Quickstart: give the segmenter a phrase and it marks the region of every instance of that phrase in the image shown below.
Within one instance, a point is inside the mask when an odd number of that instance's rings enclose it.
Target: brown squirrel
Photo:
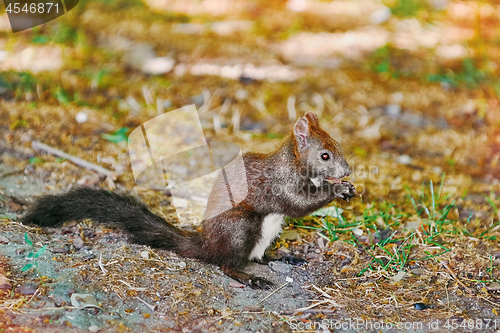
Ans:
[[[21,221],[47,227],[57,225],[66,221],[91,219],[95,222],[119,226],[129,234],[133,242],[175,252],[181,256],[199,259],[212,264],[219,265],[226,275],[253,288],[268,289],[273,284],[265,279],[244,273],[240,270],[251,261],[266,264],[272,259],[265,255],[265,251],[280,234],[285,216],[300,218],[326,205],[337,197],[347,200],[357,195],[353,184],[340,179],[350,175],[350,169],[339,144],[320,128],[317,116],[312,112],[308,112],[298,119],[293,130],[278,149],[269,154],[243,153],[248,187],[248,193],[243,201],[219,215],[203,220],[201,232],[190,232],[179,229],[168,223],[160,216],[150,211],[145,204],[130,196],[110,192],[103,189],[77,188],[58,195],[48,195],[40,198]],[[303,264],[305,260],[291,256],[286,256],[279,259],[292,264]],[[212,190],[208,202],[208,208],[218,204],[216,191]]]

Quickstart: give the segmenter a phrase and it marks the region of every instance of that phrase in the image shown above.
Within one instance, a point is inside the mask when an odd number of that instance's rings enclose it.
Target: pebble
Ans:
[[[289,273],[292,269],[291,265],[289,265],[285,263],[277,261],[273,261],[269,262],[269,265],[272,270],[278,273],[285,274]]]
[[[83,233],[86,238],[94,238],[96,236],[95,232],[91,229],[84,229]]]
[[[141,258],[145,259],[146,260],[150,259],[149,258],[149,252],[147,251],[142,251],[141,254]]]
[[[305,244],[303,248],[303,253],[306,254],[308,253],[309,249],[309,245],[307,244]]]
[[[325,247],[324,240],[322,237],[319,237],[317,240],[318,245],[320,249],[323,249]]]
[[[398,163],[407,165],[411,163],[412,162],[412,158],[408,155],[399,155],[396,160]]]
[[[316,254],[312,252],[310,253],[309,253],[305,256],[307,257],[305,258],[310,260],[316,258]]]
[[[156,58],[147,59],[144,63],[141,69],[143,73],[149,74],[156,75],[164,74],[169,72],[173,69],[175,64],[175,60],[169,57],[154,57]]]
[[[75,237],[73,241],[73,244],[76,250],[79,250],[83,248],[84,247],[84,243],[82,239],[83,238],[78,237]]]
[[[15,248],[15,253],[18,255],[25,253],[26,249],[22,248],[17,248],[16,250]]]
[[[91,260],[95,258],[95,254],[91,253],[90,254],[83,256],[82,259],[83,261],[87,261]]]
[[[244,89],[240,89],[235,92],[235,98],[239,100],[246,100],[249,96],[250,95],[248,91]]]
[[[93,333],[95,333],[99,331],[100,329],[99,327],[95,325],[90,325],[92,326],[89,326],[88,330]]]
[[[478,210],[468,209],[463,209],[459,214],[459,218],[464,220],[469,219],[469,217],[473,220],[477,218],[479,219],[483,219],[486,218],[487,214],[486,212]]]
[[[19,287],[15,290],[23,295],[32,295],[36,292],[37,288],[36,286],[32,285],[23,285]]]
[[[391,9],[385,6],[383,6],[383,7],[371,13],[369,19],[371,24],[377,25],[386,22],[391,16]]]
[[[59,248],[55,248],[51,249],[51,251],[52,253],[56,253],[69,254],[70,252],[68,248],[64,247],[57,247]]]
[[[400,117],[402,109],[400,105],[398,104],[390,104],[386,106],[386,111],[387,115],[394,119],[396,119]]]
[[[489,291],[499,291],[500,289],[500,283],[496,282],[494,282],[490,283],[490,284],[486,286],[486,289]]]
[[[420,310],[424,310],[428,308],[429,308],[426,304],[422,303],[417,303],[415,304],[414,305],[415,309]]]
[[[441,175],[442,173],[442,168],[440,167],[436,166],[431,168],[432,172],[438,175]]]
[[[10,290],[12,289],[12,285],[8,283],[3,283],[5,284],[0,284],[0,290]]]
[[[88,115],[84,112],[78,112],[75,118],[75,120],[79,123],[83,123],[87,122],[88,118]]]

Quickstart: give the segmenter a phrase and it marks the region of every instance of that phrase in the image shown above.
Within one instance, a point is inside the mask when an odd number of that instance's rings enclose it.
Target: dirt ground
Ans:
[[[498,331],[500,327],[500,249],[498,242],[500,223],[500,106],[499,5],[490,1],[388,1],[366,0],[305,1],[137,0],[101,1],[86,0],[60,18],[36,28],[13,34],[2,8],[0,20],[0,332],[93,332],[324,331],[441,332]],[[195,229],[198,221],[179,222],[169,193],[137,187],[130,164],[126,136],[135,128],[161,114],[195,103],[207,142],[233,142],[245,150],[267,152],[278,145],[306,111],[316,111],[322,127],[341,144],[353,172],[349,179],[363,196],[349,202],[333,201],[336,210],[290,220],[272,250],[299,255],[309,261],[304,267],[278,263],[248,266],[248,271],[276,282],[272,291],[257,291],[237,284],[213,266],[128,242],[121,231],[89,221],[75,221],[54,230],[22,225],[18,220],[38,196],[67,190],[75,186],[99,186],[136,195],[168,221],[182,228]],[[116,181],[31,145],[36,140],[117,174]]]

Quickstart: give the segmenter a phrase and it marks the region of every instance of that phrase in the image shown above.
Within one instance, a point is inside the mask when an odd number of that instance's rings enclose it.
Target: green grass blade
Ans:
[[[445,175],[447,174],[443,173],[442,175],[440,184],[438,192],[438,201],[441,197],[442,191],[444,183]]]
[[[33,247],[33,244],[28,235],[27,232],[25,232],[24,237],[25,240],[27,244],[28,244]]]
[[[34,257],[35,259],[42,255],[45,251],[47,247],[47,245],[44,246],[38,250]]]
[[[31,263],[26,265],[20,270],[23,272],[28,270],[34,266],[34,265],[35,264]]]

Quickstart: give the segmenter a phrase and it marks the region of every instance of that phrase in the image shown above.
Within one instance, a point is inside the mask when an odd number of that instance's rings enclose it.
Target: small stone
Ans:
[[[95,258],[95,254],[91,253],[89,254],[88,254],[82,257],[83,262],[84,261],[88,261],[91,260]]]
[[[383,7],[371,13],[369,19],[371,24],[377,25],[386,22],[391,16],[391,9],[385,6],[383,6]]]
[[[79,123],[83,123],[87,122],[88,118],[88,115],[84,112],[78,112],[75,118],[76,122]]]
[[[398,119],[401,114],[402,109],[400,105],[398,104],[390,104],[386,106],[386,111],[387,115],[394,119]]]
[[[470,209],[465,209],[461,211],[460,210],[459,217],[460,219],[465,220],[469,219],[469,218],[473,220],[477,218],[478,219],[485,219],[487,215],[487,213],[483,211]]]
[[[320,249],[324,249],[325,245],[324,243],[324,239],[321,237],[320,236],[317,240],[318,246]]]
[[[249,92],[247,90],[243,89],[238,89],[235,94],[235,98],[239,100],[246,100],[249,96]]]
[[[26,249],[22,248],[17,248],[16,250],[15,248],[15,253],[19,255],[23,254],[24,252],[25,254]]]
[[[441,175],[442,173],[442,168],[437,166],[431,168],[432,172],[438,175]]]
[[[91,229],[84,229],[83,233],[86,238],[94,238],[96,236],[95,232]]]
[[[146,260],[150,259],[149,258],[149,252],[147,251],[142,251],[141,254],[141,258],[145,259]]]
[[[95,325],[90,325],[92,326],[89,326],[88,330],[93,333],[95,333],[99,331],[100,329],[99,327]]]
[[[496,282],[494,282],[490,283],[490,284],[486,286],[486,289],[489,291],[500,291],[500,283]]]
[[[289,273],[292,269],[291,265],[289,265],[285,263],[277,261],[273,261],[269,262],[269,265],[272,270],[278,273],[285,274]]]
[[[408,155],[399,155],[396,160],[398,163],[407,165],[411,163],[412,162],[412,158]]]
[[[409,271],[413,274],[417,275],[421,276],[419,275],[424,275],[425,271],[425,269],[423,268],[414,268],[416,269],[412,269]]]
[[[244,306],[244,311],[253,312],[260,312],[262,311],[262,307],[258,305],[248,305]]]
[[[157,75],[164,74],[170,72],[173,68],[175,64],[175,60],[169,57],[158,57],[146,60],[142,67],[142,72],[148,74]]]
[[[0,290],[12,290],[12,288],[13,288],[11,284],[7,283],[2,283],[4,284],[0,284]]]
[[[63,246],[64,247],[60,247],[51,249],[51,252],[54,253],[68,254],[70,253],[69,249]]]
[[[20,141],[23,143],[27,143],[32,141],[32,137],[31,135],[27,133],[23,133],[20,138]]]
[[[418,171],[417,171],[413,173],[411,177],[412,181],[416,182],[420,182],[422,179],[422,173]]]
[[[359,228],[355,228],[357,229],[352,230],[353,234],[358,237],[363,235],[363,230]]]
[[[84,247],[84,243],[82,239],[83,238],[78,237],[75,237],[73,241],[73,244],[76,250],[79,250],[83,248]]]
[[[417,303],[415,304],[414,305],[415,309],[420,310],[424,310],[428,308],[429,308],[426,304],[422,303]]]
[[[306,259],[310,260],[316,258],[316,254],[313,252],[311,252],[306,255]]]
[[[22,294],[23,295],[32,295],[36,292],[37,288],[36,286],[32,285],[24,285],[17,288],[16,291]]]
[[[309,245],[307,244],[306,243],[303,247],[303,253],[307,255],[307,254],[309,250]]]

